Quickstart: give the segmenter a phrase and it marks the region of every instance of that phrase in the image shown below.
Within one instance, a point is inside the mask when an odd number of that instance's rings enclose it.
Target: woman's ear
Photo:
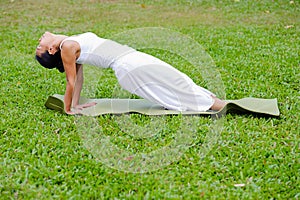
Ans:
[[[56,48],[52,47],[50,47],[48,51],[48,52],[50,55],[54,55],[57,51]]]

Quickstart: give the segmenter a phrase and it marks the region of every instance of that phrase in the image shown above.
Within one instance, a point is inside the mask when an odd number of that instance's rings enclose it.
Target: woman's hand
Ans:
[[[71,115],[78,115],[79,113],[79,115],[83,113],[79,112],[81,111],[77,109],[74,110],[66,111],[66,114]]]
[[[89,102],[91,103],[87,103],[75,106],[74,108],[73,106],[73,109],[69,111],[66,111],[66,114],[71,115],[76,115],[80,114],[78,115],[82,114],[81,111],[82,110],[85,108],[91,107],[97,104],[96,102]]]
[[[98,103],[95,102],[89,102],[91,103],[87,103],[75,106],[74,108],[79,110],[83,110],[82,109],[94,106]]]

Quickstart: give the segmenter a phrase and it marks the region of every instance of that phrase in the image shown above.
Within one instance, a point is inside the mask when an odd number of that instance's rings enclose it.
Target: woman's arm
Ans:
[[[68,114],[75,114],[80,112],[78,110],[74,112],[70,110],[72,105],[75,109],[81,109],[89,107],[96,105],[96,103],[94,102],[87,103],[82,105],[79,105],[80,94],[81,92],[84,78],[83,73],[83,66],[79,64],[76,64],[77,57],[79,56],[80,50],[78,43],[71,41],[65,41],[61,50],[61,56],[63,61],[64,67],[66,73],[66,77],[67,81],[65,94],[64,98],[65,112]]]
[[[66,79],[67,81],[66,85],[66,89],[64,97],[65,112],[68,114],[75,114],[75,113],[71,111],[71,107],[72,103],[73,95],[75,89],[75,85],[77,73],[76,66],[77,53],[80,49],[79,45],[76,43],[72,41],[65,41],[63,45],[61,51],[61,55],[66,75]]]
[[[80,94],[82,89],[84,79],[83,72],[83,66],[78,64],[76,65],[77,73],[77,78],[76,80],[75,87],[73,95],[73,99],[72,106],[76,109],[82,110],[81,109],[93,106],[97,104],[96,102],[90,102],[83,104],[80,105],[79,102],[80,98]]]
[[[73,96],[72,105],[73,107],[77,107],[79,104],[80,94],[81,92],[84,79],[83,74],[83,68],[81,64],[76,64],[76,68],[77,74],[75,86]]]

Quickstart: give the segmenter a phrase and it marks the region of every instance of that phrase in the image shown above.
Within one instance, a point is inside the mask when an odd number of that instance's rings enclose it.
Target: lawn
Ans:
[[[63,1],[3,0],[0,3],[1,44],[0,51],[1,60],[0,81],[1,85],[0,110],[0,199],[199,199],[300,199],[299,117],[300,105],[299,81],[300,77],[300,1],[266,0],[261,1],[227,0],[188,1],[168,0],[164,1],[72,0]],[[229,114],[224,118],[216,120],[212,117],[195,116],[191,117],[177,116],[149,117],[136,114],[121,116],[106,115],[95,118],[86,118],[66,115],[45,108],[44,104],[48,96],[56,93],[63,94],[65,89],[65,75],[55,70],[45,70],[34,60],[34,53],[40,36],[46,31],[70,35],[91,31],[102,37],[111,38],[131,30],[148,30],[149,27],[158,27],[162,30],[171,31],[194,41],[201,46],[214,62],[212,73],[209,78],[186,60],[176,54],[185,44],[179,44],[171,51],[146,47],[142,50],[165,60],[187,74],[197,83],[209,88],[227,99],[237,99],[245,97],[277,98],[281,117],[270,117],[247,114]],[[86,84],[82,94],[100,98],[109,98],[121,94],[111,68],[104,70],[86,66],[85,71]],[[138,160],[129,155],[140,155]],[[153,159],[144,156],[153,154]],[[164,40],[173,40],[171,36]]]

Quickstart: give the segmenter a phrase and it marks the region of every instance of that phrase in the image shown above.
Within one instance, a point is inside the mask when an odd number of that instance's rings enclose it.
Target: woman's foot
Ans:
[[[226,102],[222,100],[221,100],[218,98],[213,96],[212,98],[214,99],[214,103],[211,107],[210,109],[213,110],[218,111],[222,109],[223,109],[226,104]]]

